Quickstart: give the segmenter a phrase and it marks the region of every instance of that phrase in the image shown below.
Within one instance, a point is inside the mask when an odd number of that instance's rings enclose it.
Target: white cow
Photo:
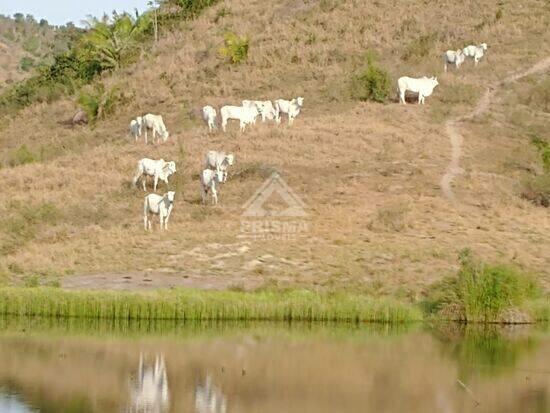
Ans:
[[[212,200],[213,205],[216,205],[218,201],[217,190],[218,185],[223,182],[223,171],[216,171],[209,169],[204,169],[200,177],[201,183],[201,195],[203,204],[205,204],[208,192],[211,192]]]
[[[161,115],[155,115],[150,113],[143,116],[142,121],[142,127],[145,133],[145,143],[147,144],[148,137],[147,133],[149,129],[153,131],[153,144],[155,141],[156,135],[158,135],[162,138],[163,142],[166,142],[169,136],[169,132],[167,130]]]
[[[136,171],[133,180],[133,185],[136,185],[138,180],[142,177],[142,182],[143,190],[146,191],[146,176],[151,176],[154,180],[153,190],[156,191],[159,179],[165,182],[168,187],[168,178],[176,172],[176,165],[174,161],[167,162],[162,159],[158,160],[155,160],[147,158],[142,158],[138,163]]]
[[[222,121],[222,128],[225,133],[226,129],[227,121],[231,119],[239,120],[240,124],[240,131],[243,132],[245,131],[246,125],[255,123],[258,112],[257,108],[253,107],[231,106],[223,106],[220,110]]]
[[[242,107],[256,107],[258,111],[262,118],[262,122],[265,122],[267,120],[272,120],[276,118],[276,114],[275,109],[272,102],[268,100],[266,101],[262,101],[242,100]]]
[[[463,52],[466,57],[470,57],[474,59],[474,63],[476,67],[479,61],[484,55],[487,50],[488,47],[486,43],[482,43],[477,46],[476,45],[472,45],[466,46],[463,50]]]
[[[137,377],[132,381],[130,390],[131,398],[131,403],[128,410],[128,413],[154,412],[159,413],[167,412],[169,408],[170,400],[167,375],[164,357],[161,355],[156,357],[154,365],[145,366],[143,357],[140,353],[139,367]]]
[[[159,215],[160,229],[168,230],[168,223],[171,212],[173,208],[175,193],[174,191],[169,191],[162,196],[155,194],[150,194],[145,197],[144,202],[144,224],[145,230],[152,230],[152,222],[150,214]]]
[[[434,88],[439,84],[436,77],[426,78],[428,77],[417,78],[413,78],[404,76],[398,79],[398,85],[400,100],[401,103],[406,104],[405,97],[405,93],[407,90],[418,94],[418,104],[424,104],[426,97],[430,96],[433,92]]]
[[[130,123],[130,132],[133,137],[134,137],[136,142],[137,142],[138,138],[141,137],[142,133],[142,118],[143,117],[139,116],[137,118],[132,120]]]
[[[277,123],[281,123],[281,113],[285,113],[288,115],[289,125],[292,125],[294,120],[300,112],[303,105],[304,99],[303,97],[298,97],[290,101],[282,99],[275,100],[275,116]]]
[[[234,164],[234,154],[227,154],[224,152],[220,152],[211,150],[207,152],[206,157],[205,155],[204,169],[210,169],[216,171],[221,171],[223,175],[223,178],[221,182],[225,183],[227,179],[228,174],[227,169]]]
[[[447,50],[443,55],[444,65],[444,71],[447,72],[447,65],[450,64],[454,64],[457,70],[464,61],[465,59],[465,55],[461,49],[455,51],[451,50]]]
[[[216,122],[217,114],[215,108],[209,105],[203,107],[202,112],[203,118],[204,120],[207,124],[210,132],[211,132],[217,129]]]

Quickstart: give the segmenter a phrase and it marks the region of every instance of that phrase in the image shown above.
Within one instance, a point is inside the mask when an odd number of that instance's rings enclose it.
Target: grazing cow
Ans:
[[[479,61],[484,55],[487,50],[488,47],[486,43],[482,43],[477,46],[473,45],[466,46],[463,50],[463,52],[466,57],[470,57],[474,59],[474,63],[476,67]]]
[[[443,55],[444,65],[444,71],[447,72],[447,65],[450,64],[454,64],[457,70],[464,61],[466,57],[461,49],[455,51],[451,50],[447,50]]]
[[[207,124],[210,132],[211,132],[217,129],[216,123],[216,119],[217,115],[216,111],[212,106],[208,105],[203,107],[202,112],[203,118],[204,120]]]
[[[138,180],[142,177],[142,182],[143,190],[146,191],[146,177],[149,176],[153,177],[154,181],[153,189],[156,191],[159,179],[165,182],[168,187],[168,178],[176,172],[176,165],[174,161],[167,162],[162,159],[158,160],[155,160],[147,158],[143,158],[138,163],[136,171],[133,180],[133,185],[136,185]]]
[[[227,179],[228,174],[227,169],[234,164],[234,154],[227,154],[224,152],[220,152],[211,150],[205,155],[204,169],[210,169],[216,171],[221,171],[223,175],[223,178],[221,182],[225,183]]]
[[[132,381],[130,390],[131,398],[131,402],[128,412],[153,412],[164,413],[169,410],[170,400],[166,367],[163,355],[157,355],[155,361],[154,365],[145,365],[143,356],[141,353],[137,377]]]
[[[239,120],[240,124],[240,131],[243,132],[245,131],[246,125],[255,123],[258,112],[257,108],[253,107],[231,106],[223,106],[220,110],[222,121],[222,129],[225,133],[226,129],[228,119],[232,119]]]
[[[138,138],[141,137],[142,133],[142,127],[143,121],[141,116],[139,116],[135,119],[133,119],[130,123],[130,132],[133,137],[134,137],[136,142],[137,142]]]
[[[144,200],[144,224],[145,230],[152,231],[152,224],[151,215],[159,215],[160,229],[168,230],[168,223],[171,212],[173,208],[175,193],[174,191],[169,191],[162,196],[155,194],[148,194]]]
[[[217,187],[223,180],[223,171],[216,171],[209,169],[204,169],[202,172],[200,179],[201,179],[201,195],[203,204],[205,204],[208,192],[211,192],[212,200],[213,205],[216,205],[218,201],[217,191]]]
[[[265,122],[267,120],[271,120],[275,119],[276,115],[275,109],[271,101],[262,101],[242,100],[242,107],[255,107],[258,111],[262,118],[262,122]]]
[[[285,113],[288,115],[289,125],[292,125],[294,120],[300,112],[303,105],[304,99],[303,97],[298,97],[290,101],[282,99],[275,100],[275,116],[277,123],[281,123],[281,113]]]
[[[165,143],[169,136],[169,132],[168,132],[164,123],[161,115],[146,114],[142,119],[142,127],[145,133],[145,143],[147,144],[148,137],[147,133],[149,129],[153,131],[153,142],[154,144],[157,133],[162,139]]]
[[[418,94],[418,104],[424,104],[425,98],[429,96],[433,93],[434,88],[439,84],[436,77],[429,78],[425,77],[421,78],[413,78],[404,76],[398,79],[398,85],[400,101],[401,103],[406,104],[405,97],[405,93],[407,90]]]

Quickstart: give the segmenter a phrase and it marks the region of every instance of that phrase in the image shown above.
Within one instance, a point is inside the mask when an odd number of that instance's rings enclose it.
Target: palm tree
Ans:
[[[144,34],[149,30],[151,21],[148,14],[139,15],[136,10],[135,18],[127,13],[118,14],[114,11],[112,19],[105,14],[101,20],[94,17],[89,17],[86,23],[89,27],[89,31],[83,38],[84,45],[91,57],[99,61],[103,70],[109,70],[118,69],[130,60],[136,53],[140,46],[140,40],[144,39]]]

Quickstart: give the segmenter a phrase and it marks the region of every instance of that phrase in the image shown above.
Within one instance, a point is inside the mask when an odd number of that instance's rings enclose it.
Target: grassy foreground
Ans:
[[[22,316],[75,317],[106,319],[231,320],[314,321],[383,322],[387,323],[417,321],[422,319],[422,312],[413,306],[386,299],[374,299],[358,295],[344,294],[322,294],[304,290],[277,292],[268,291],[252,292],[177,290],[136,293],[68,291],[55,288],[26,288],[6,287],[0,289],[0,314]]]

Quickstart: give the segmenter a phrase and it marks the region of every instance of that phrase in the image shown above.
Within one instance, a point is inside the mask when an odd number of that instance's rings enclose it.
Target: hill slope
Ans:
[[[0,128],[0,157],[5,164],[0,237],[0,271],[13,282],[39,273],[43,282],[58,280],[66,286],[119,288],[182,285],[209,287],[248,287],[276,284],[359,290],[375,294],[395,294],[415,298],[429,284],[455,270],[457,253],[466,246],[486,260],[510,262],[539,275],[545,287],[550,287],[550,251],[548,210],[520,198],[522,181],[542,172],[536,149],[529,144],[533,133],[547,139],[548,115],[542,102],[532,97],[549,75],[544,70],[500,87],[497,82],[550,56],[549,9],[546,1],[529,0],[521,4],[505,1],[415,3],[396,1],[383,3],[290,0],[274,3],[228,0],[209,9],[195,21],[182,23],[181,30],[168,33],[137,64],[103,79],[106,87],[121,86],[128,99],[112,117],[92,127],[70,128],[62,123],[77,109],[74,102],[67,100],[27,108]],[[305,203],[307,230],[296,239],[258,241],[243,238],[242,206],[275,170]],[[305,96],[305,107],[293,127],[258,124],[241,135],[233,124],[227,134],[209,134],[197,115],[202,105],[236,104],[243,99],[292,97]],[[350,80],[372,52],[395,80],[400,76],[439,75],[440,84],[425,106],[363,103],[351,99]],[[169,232],[144,234],[141,221],[143,193],[130,185],[136,161],[145,156],[175,160],[179,170],[172,184],[178,194]],[[238,161],[227,184],[222,187],[219,207],[201,206],[197,179],[204,153],[211,148],[235,153]],[[466,170],[453,181],[454,204],[445,197],[439,185],[451,161],[451,146],[444,122],[470,113],[489,85],[495,88],[488,110],[459,125],[464,141],[460,166]],[[133,143],[126,132],[130,119],[145,112],[161,113],[173,138],[165,145]],[[476,69],[469,61],[459,72],[442,73],[441,51],[480,41],[489,43],[489,53]],[[217,54],[227,30],[250,37],[249,59],[239,65],[230,65]],[[22,144],[37,162],[11,167],[13,159],[21,156]]]

